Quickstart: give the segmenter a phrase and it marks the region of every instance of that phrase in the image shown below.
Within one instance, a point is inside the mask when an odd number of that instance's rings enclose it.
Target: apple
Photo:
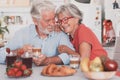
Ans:
[[[106,60],[104,64],[104,67],[105,71],[116,71],[118,67],[118,65],[116,61],[114,60],[109,60],[111,59],[107,60]]]

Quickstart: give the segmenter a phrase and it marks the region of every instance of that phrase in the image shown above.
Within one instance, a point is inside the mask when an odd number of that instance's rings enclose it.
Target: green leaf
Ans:
[[[2,34],[6,32],[10,33],[9,32],[9,31],[7,27],[8,26],[2,27],[0,25],[0,34]]]

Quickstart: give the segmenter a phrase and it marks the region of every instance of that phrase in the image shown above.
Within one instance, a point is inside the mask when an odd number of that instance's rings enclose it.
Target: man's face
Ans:
[[[47,34],[48,32],[48,34],[54,30],[55,20],[55,12],[53,11],[43,11],[41,15],[42,16],[39,23],[40,23],[41,27],[43,32]]]

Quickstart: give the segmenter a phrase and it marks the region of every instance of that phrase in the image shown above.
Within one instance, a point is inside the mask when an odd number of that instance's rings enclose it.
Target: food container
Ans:
[[[85,76],[86,77],[90,79],[99,80],[108,80],[115,76],[116,72],[117,71],[108,71],[104,72],[83,72]]]
[[[6,61],[7,67],[12,65],[16,60],[17,58],[16,54],[15,54],[11,52],[9,53],[11,54],[7,54],[6,57]]]
[[[22,55],[21,59],[22,57],[22,63],[26,65],[28,69],[29,68],[32,68],[32,55],[31,57],[30,53],[27,52],[23,55]]]

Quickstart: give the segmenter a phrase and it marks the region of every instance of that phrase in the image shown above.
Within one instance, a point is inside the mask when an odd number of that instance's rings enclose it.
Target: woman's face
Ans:
[[[66,14],[60,13],[58,16],[58,21],[61,26],[61,29],[66,33],[72,33],[72,32],[74,29],[75,23],[76,25],[75,18]]]

